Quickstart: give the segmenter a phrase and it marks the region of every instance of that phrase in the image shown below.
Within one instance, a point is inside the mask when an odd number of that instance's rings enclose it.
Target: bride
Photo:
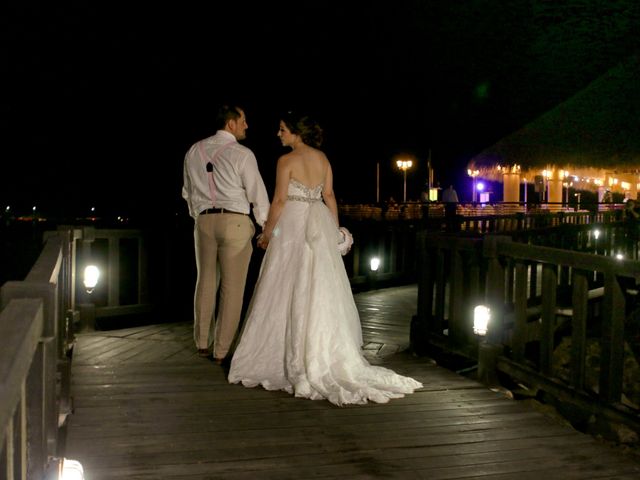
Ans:
[[[289,111],[280,122],[278,135],[283,145],[292,148],[291,152],[280,157],[277,164],[275,192],[263,233],[258,239],[258,245],[266,251],[238,346],[232,358],[228,379],[230,383],[241,383],[248,388],[259,385],[268,390],[284,390],[298,397],[327,400],[336,405],[365,403],[369,401],[384,403],[422,387],[421,382],[397,374],[391,370],[369,364],[361,352],[362,336],[359,317],[338,245],[341,240],[331,166],[325,154],[318,148],[322,141],[322,131],[319,125],[306,116],[296,116]]]

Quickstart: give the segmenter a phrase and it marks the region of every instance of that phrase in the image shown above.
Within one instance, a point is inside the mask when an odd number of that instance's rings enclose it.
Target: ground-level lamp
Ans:
[[[406,182],[407,174],[407,170],[411,168],[414,163],[410,160],[397,160],[396,164],[399,169],[403,171],[403,176],[404,180],[403,187],[403,203],[406,203],[407,199],[407,186]]]
[[[379,268],[381,263],[379,258],[378,257],[374,257],[370,259],[370,269],[373,273],[374,272],[378,271]]]
[[[79,461],[65,458],[53,457],[47,468],[45,479],[48,480],[84,480],[84,470],[82,465]]]
[[[482,305],[478,305],[474,308],[473,327],[473,333],[481,337],[485,337],[487,333],[489,323],[491,315],[489,307]]]
[[[100,271],[96,265],[87,265],[84,270],[83,282],[86,292],[83,299],[84,301],[78,305],[80,318],[81,331],[95,330],[96,309],[95,304],[91,302],[90,296],[97,284],[100,276]]]
[[[91,294],[93,290],[96,286],[98,282],[100,276],[100,272],[97,266],[93,265],[89,265],[85,267],[84,274],[83,282],[85,287],[88,294]]]
[[[489,307],[484,305],[478,305],[474,307],[473,316],[473,332],[479,337],[480,341],[478,347],[478,380],[489,386],[498,384],[496,372],[497,358],[502,348],[498,345],[494,345],[486,341],[486,337],[491,320],[491,311]]]
[[[599,229],[595,229],[592,231],[594,242],[594,253],[597,254],[598,254],[598,240],[601,234],[600,230]]]

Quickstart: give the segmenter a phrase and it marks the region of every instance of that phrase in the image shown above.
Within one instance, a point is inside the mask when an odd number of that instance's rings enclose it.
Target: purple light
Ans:
[[[482,182],[478,182],[480,183],[477,183],[477,190],[479,191],[483,191],[485,187],[483,183]]]

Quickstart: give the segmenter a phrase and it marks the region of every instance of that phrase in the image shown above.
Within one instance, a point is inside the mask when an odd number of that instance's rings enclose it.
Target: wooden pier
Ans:
[[[163,324],[77,335],[72,364],[73,413],[68,417],[64,456],[82,462],[86,478],[92,480],[123,479],[238,479],[369,478],[463,479],[640,479],[640,460],[620,448],[599,441],[523,403],[514,400],[503,390],[494,390],[442,367],[428,358],[408,354],[410,319],[416,313],[417,287],[407,286],[360,293],[355,296],[362,320],[366,354],[370,361],[418,379],[426,386],[412,395],[383,404],[337,407],[325,401],[299,399],[285,393],[227,384],[225,369],[195,355],[190,322]]]

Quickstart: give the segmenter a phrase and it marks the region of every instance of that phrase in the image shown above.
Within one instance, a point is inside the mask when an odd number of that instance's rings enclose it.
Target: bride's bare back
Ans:
[[[325,154],[320,150],[304,143],[299,135],[291,133],[282,120],[278,134],[283,144],[292,148],[293,150],[279,158],[276,171],[276,186],[267,221],[264,227],[262,240],[259,241],[258,245],[265,248],[287,200],[289,183],[293,179],[310,188],[315,188],[322,184],[322,195],[324,202],[331,212],[337,227],[339,223],[338,218],[337,204],[333,190],[333,179],[331,166]]]
[[[289,167],[290,177],[311,188],[314,188],[319,185],[327,183],[327,175],[330,168],[328,160],[325,154],[319,150],[310,147],[293,151],[286,155]]]

